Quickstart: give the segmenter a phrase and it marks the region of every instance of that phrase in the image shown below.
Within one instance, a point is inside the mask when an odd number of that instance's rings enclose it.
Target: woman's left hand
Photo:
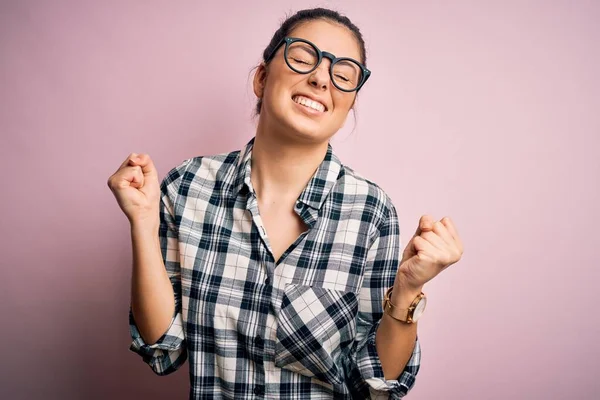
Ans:
[[[463,246],[455,227],[449,217],[445,217],[436,222],[430,215],[423,215],[419,221],[419,225],[414,235],[408,243],[404,251],[401,263],[397,273],[395,285],[401,290],[420,291],[425,283],[432,279],[449,266],[459,261],[463,253]]]

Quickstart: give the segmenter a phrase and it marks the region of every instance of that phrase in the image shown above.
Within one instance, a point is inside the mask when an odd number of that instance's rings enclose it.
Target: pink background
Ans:
[[[3,1],[0,5],[0,159],[3,174],[1,238],[0,319],[2,323],[0,397],[8,399],[64,399],[187,398],[188,368],[166,378],[157,377],[130,351],[127,319],[130,271],[130,241],[127,223],[105,182],[130,152],[148,152],[162,175],[185,158],[240,149],[254,134],[251,70],[286,12],[317,5],[331,6],[346,13],[364,32],[373,76],[359,96],[356,125],[352,116],[333,144],[342,161],[381,185],[392,197],[399,212],[404,243],[411,237],[420,214],[453,217],[465,244],[464,258],[426,287],[430,302],[419,329],[423,345],[422,369],[409,399],[598,399],[600,386],[600,292],[599,288],[600,206],[600,3],[595,1],[393,1],[381,2],[214,1]]]

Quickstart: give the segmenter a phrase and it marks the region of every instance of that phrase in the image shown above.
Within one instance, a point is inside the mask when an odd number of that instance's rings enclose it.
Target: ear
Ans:
[[[262,98],[264,93],[264,89],[266,84],[267,72],[267,68],[265,64],[261,63],[257,68],[254,76],[253,83],[253,89],[255,94],[258,98]]]

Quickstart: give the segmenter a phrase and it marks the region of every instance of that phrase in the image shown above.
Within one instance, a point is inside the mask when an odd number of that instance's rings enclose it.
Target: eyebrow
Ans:
[[[302,43],[302,44],[299,48],[316,57],[317,57],[317,54],[312,47],[305,43]]]
[[[358,70],[359,66],[357,64],[350,61],[344,59],[337,62],[338,66],[340,64],[350,66],[348,67],[357,68]]]

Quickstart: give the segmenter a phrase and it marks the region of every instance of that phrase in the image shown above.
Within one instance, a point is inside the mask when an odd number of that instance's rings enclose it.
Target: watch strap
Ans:
[[[396,306],[391,302],[391,295],[393,290],[393,286],[387,289],[384,297],[383,306],[383,311],[390,316],[395,319],[401,322],[409,324],[414,323],[413,319],[412,319],[414,311],[417,305],[425,295],[422,291],[419,295],[417,295],[408,308],[403,309]]]

